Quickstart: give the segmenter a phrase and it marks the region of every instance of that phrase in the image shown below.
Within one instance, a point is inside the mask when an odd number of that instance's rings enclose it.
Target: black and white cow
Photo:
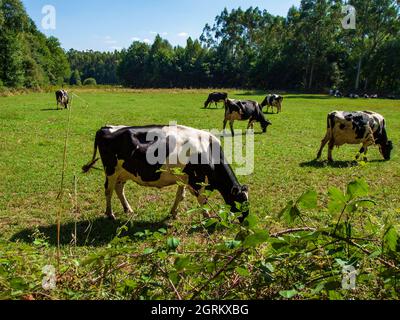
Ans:
[[[279,95],[274,94],[272,95],[268,95],[264,100],[261,105],[261,106],[263,109],[266,105],[267,107],[267,114],[269,111],[270,106],[272,108],[272,112],[274,112],[274,107],[277,108],[277,113],[283,112],[282,111],[282,103],[284,99],[283,97]]]
[[[56,91],[57,109],[59,108],[59,105],[64,106],[65,109],[68,109],[68,104],[69,106],[70,100],[68,94],[68,92],[64,90],[60,90]]]
[[[246,121],[244,120],[249,120],[248,129],[254,129],[254,123],[258,121],[261,125],[264,134],[266,133],[269,125],[272,125],[272,123],[266,119],[262,111],[261,106],[257,102],[248,100],[239,100],[227,99],[225,102],[225,117],[223,127],[223,129],[225,132],[227,123],[229,120],[232,136],[234,136],[234,129],[233,125],[235,120]]]
[[[392,142],[388,140],[385,120],[383,116],[377,113],[368,111],[360,112],[353,112],[335,111],[328,115],[327,125],[328,127],[326,136],[322,141],[320,149],[317,156],[317,160],[321,158],[323,149],[329,141],[328,161],[333,162],[332,151],[335,146],[339,147],[345,144],[361,144],[363,145],[357,157],[358,160],[363,153],[364,155],[364,160],[367,161],[366,157],[369,146],[378,145],[381,153],[385,160],[390,160],[391,154],[393,147]]]
[[[216,108],[218,107],[218,103],[223,102],[228,98],[228,94],[227,93],[219,92],[214,92],[210,94],[204,105],[204,108],[208,108],[211,103],[215,103]]]
[[[178,190],[175,202],[171,210],[172,217],[176,217],[178,206],[185,196],[186,188],[196,197],[201,205],[207,204],[204,192],[218,190],[234,214],[242,211],[236,204],[246,204],[248,200],[248,188],[239,183],[233,171],[224,156],[220,141],[210,133],[183,126],[155,126],[141,127],[110,126],[100,129],[96,134],[93,159],[90,163],[83,167],[83,172],[88,172],[99,159],[96,158],[98,148],[106,175],[106,215],[111,219],[115,219],[111,204],[112,195],[115,190],[126,213],[131,213],[132,210],[124,194],[124,186],[129,179],[142,186],[160,188],[178,185]],[[243,213],[239,219],[242,223],[249,211]]]

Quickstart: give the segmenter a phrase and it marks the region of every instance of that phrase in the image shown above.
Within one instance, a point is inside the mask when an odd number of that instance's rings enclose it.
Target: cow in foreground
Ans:
[[[59,90],[56,92],[57,108],[58,110],[59,106],[59,105],[64,106],[65,109],[68,109],[68,104],[69,106],[70,100],[68,94],[68,92],[64,90]]]
[[[263,133],[266,133],[269,125],[272,125],[272,123],[266,119],[262,111],[261,106],[257,102],[248,100],[239,100],[227,99],[225,103],[225,117],[223,127],[224,132],[226,130],[226,126],[228,121],[230,122],[230,128],[233,137],[234,135],[234,129],[233,125],[235,120],[239,120],[242,121],[249,120],[248,129],[254,129],[254,123],[258,121],[261,125]]]
[[[178,189],[175,202],[171,210],[171,216],[176,217],[178,206],[185,196],[186,187],[197,198],[200,205],[207,204],[207,199],[204,195],[205,191],[218,191],[235,214],[243,211],[237,204],[246,204],[248,200],[248,188],[239,183],[233,171],[224,156],[220,141],[214,136],[206,132],[182,126],[117,127],[110,126],[100,129],[96,134],[93,159],[90,163],[83,167],[83,172],[88,172],[98,160],[96,157],[98,148],[106,175],[105,191],[106,199],[106,216],[111,219],[115,219],[111,204],[112,196],[115,190],[126,213],[132,213],[132,209],[125,196],[124,187],[128,180],[132,180],[141,186],[159,188],[177,185]],[[249,211],[243,213],[239,219],[242,223]]]
[[[261,106],[263,109],[266,105],[267,107],[267,114],[269,111],[270,106],[274,114],[274,106],[277,110],[277,113],[281,113],[282,111],[282,104],[284,99],[283,97],[279,95],[274,94],[272,95],[268,95],[261,104]]]
[[[379,145],[380,152],[385,160],[390,160],[393,147],[392,141],[389,141],[387,136],[385,120],[383,116],[377,113],[368,111],[360,112],[350,112],[336,111],[329,114],[327,122],[328,127],[326,136],[322,141],[321,147],[316,158],[321,159],[323,149],[329,141],[328,161],[333,162],[332,151],[335,146],[339,147],[345,144],[362,144],[362,147],[356,158],[359,159],[362,154],[364,154],[364,161],[367,161],[367,157],[368,147],[374,145]]]
[[[210,94],[204,105],[204,108],[207,108],[211,105],[209,104],[215,103],[216,108],[218,107],[218,103],[223,102],[228,98],[228,94],[226,93],[218,92],[214,92]]]

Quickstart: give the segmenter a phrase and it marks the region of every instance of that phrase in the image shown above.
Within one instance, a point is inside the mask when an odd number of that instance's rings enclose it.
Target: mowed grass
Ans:
[[[156,124],[167,124],[173,120],[179,124],[201,129],[221,129],[224,115],[222,105],[217,109],[202,109],[208,91],[163,91],[74,91],[80,98],[74,97],[68,146],[64,199],[60,203],[56,198],[60,188],[63,154],[69,111],[55,111],[55,94],[33,94],[0,98],[0,240],[31,243],[33,234],[38,228],[55,245],[57,213],[61,213],[62,245],[68,245],[72,239],[71,235],[76,220],[78,228],[78,242],[82,248],[104,246],[113,238],[118,227],[129,220],[133,221],[131,233],[148,228],[158,228],[167,218],[175,197],[176,187],[171,187],[161,191],[137,186],[133,182],[127,185],[127,196],[135,213],[130,217],[125,215],[115,195],[114,200],[114,210],[119,221],[115,223],[102,219],[105,209],[104,190],[104,175],[102,171],[94,170],[86,175],[81,174],[81,169],[92,157],[94,136],[97,130],[106,124],[138,126]],[[379,205],[375,215],[379,218],[388,215],[397,220],[400,206],[400,101],[333,99],[324,96],[287,94],[285,98],[282,115],[266,115],[273,124],[265,135],[255,135],[255,169],[252,175],[238,177],[240,182],[250,187],[251,209],[271,230],[282,227],[276,216],[289,202],[311,188],[324,195],[331,186],[344,189],[349,182],[359,177],[365,179],[370,186],[371,196]],[[371,110],[382,114],[387,120],[389,138],[393,141],[395,147],[391,161],[383,162],[377,147],[371,148],[369,154],[370,162],[365,165],[354,165],[352,161],[358,150],[359,146],[346,146],[334,151],[334,165],[313,161],[326,131],[326,115],[333,110]],[[184,238],[192,222],[201,219],[200,214],[187,215],[184,211],[196,206],[196,200],[189,194],[180,208],[178,232]],[[240,99],[251,99],[261,102],[264,96],[251,92],[231,91],[229,96]],[[74,193],[74,174],[77,178],[77,190],[78,209],[76,213],[72,212]],[[235,128],[245,130],[247,122],[235,122]],[[328,199],[321,196],[319,206],[324,207]],[[322,212],[316,219],[324,222],[324,216]],[[215,201],[220,201],[220,195],[214,194]],[[261,130],[257,123],[256,132]],[[327,149],[323,156],[325,161]]]

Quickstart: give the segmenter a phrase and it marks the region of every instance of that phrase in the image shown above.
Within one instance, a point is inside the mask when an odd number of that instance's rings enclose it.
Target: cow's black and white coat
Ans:
[[[332,151],[335,146],[339,147],[345,144],[361,144],[363,145],[357,157],[358,160],[363,153],[364,155],[364,160],[367,160],[366,156],[369,146],[378,145],[381,153],[385,160],[390,160],[391,152],[393,148],[392,142],[388,140],[385,120],[383,116],[377,113],[368,111],[360,112],[352,112],[336,111],[328,114],[327,124],[328,128],[325,138],[322,140],[321,147],[316,158],[321,159],[323,148],[329,143],[328,160],[333,162]]]
[[[140,127],[108,126],[99,130],[96,135],[93,160],[87,165],[83,167],[83,172],[88,172],[96,162],[97,148],[100,154],[106,175],[106,216],[115,219],[111,204],[112,195],[115,190],[126,213],[133,212],[125,196],[124,187],[128,180],[132,180],[141,186],[161,188],[178,185],[178,190],[175,202],[170,213],[175,217],[179,203],[184,199],[186,188],[196,197],[201,205],[207,204],[207,199],[204,194],[205,190],[211,191],[218,190],[227,204],[231,206],[233,212],[241,212],[236,203],[245,204],[248,200],[248,188],[240,184],[230,166],[225,159],[220,142],[216,137],[206,132],[183,126],[158,126]],[[149,155],[156,155],[160,161],[149,160]],[[242,221],[249,214],[245,212],[240,219]]]
[[[58,110],[59,106],[59,105],[64,106],[65,109],[68,109],[68,104],[69,106],[70,100],[68,94],[68,92],[64,90],[59,90],[56,92],[57,108]]]
[[[282,104],[284,99],[282,96],[275,94],[271,95],[268,95],[261,104],[261,106],[263,109],[266,105],[267,107],[267,114],[269,111],[270,106],[272,110],[273,113],[274,111],[274,106],[277,110],[277,114],[278,113],[282,112]]]
[[[254,129],[254,123],[258,121],[261,125],[263,133],[266,133],[268,127],[272,123],[266,119],[262,111],[261,106],[257,102],[248,100],[239,100],[227,99],[225,102],[225,117],[223,127],[223,129],[225,132],[228,121],[230,122],[230,128],[233,137],[234,135],[234,129],[233,125],[235,120],[244,121],[249,120],[248,129]]]
[[[215,103],[216,108],[218,107],[218,103],[223,102],[228,98],[228,94],[223,92],[214,92],[210,94],[204,105],[204,108],[207,108],[211,105],[209,104]]]

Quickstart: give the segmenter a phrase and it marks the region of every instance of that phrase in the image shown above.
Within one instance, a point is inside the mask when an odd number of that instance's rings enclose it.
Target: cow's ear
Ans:
[[[247,185],[243,185],[242,188],[242,192],[247,193],[249,192],[249,187]]]
[[[240,191],[240,188],[238,186],[234,186],[231,191],[231,194],[234,196],[238,195]]]

